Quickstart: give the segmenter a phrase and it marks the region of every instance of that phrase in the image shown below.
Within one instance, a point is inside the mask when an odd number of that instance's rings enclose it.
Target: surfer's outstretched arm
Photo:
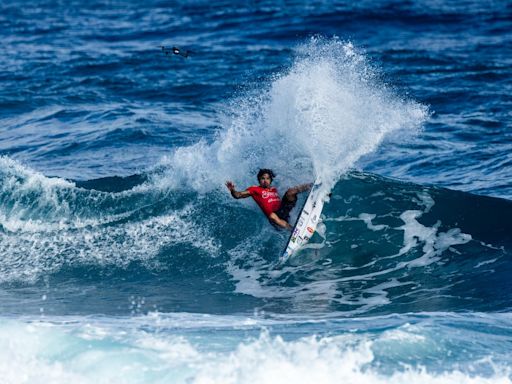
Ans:
[[[237,199],[246,198],[251,196],[249,192],[247,191],[236,191],[234,183],[231,181],[227,181],[225,184],[228,189],[230,192],[233,198]]]
[[[282,219],[274,212],[268,216],[268,218],[269,220],[274,223],[280,227],[285,229],[292,230],[292,226],[286,221]]]

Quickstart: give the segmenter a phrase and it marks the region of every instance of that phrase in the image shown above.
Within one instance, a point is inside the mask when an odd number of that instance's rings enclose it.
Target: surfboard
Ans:
[[[289,238],[285,249],[280,260],[283,262],[298,252],[309,240],[313,235],[319,222],[324,203],[325,192],[321,192],[321,183],[317,178],[303,206],[296,223]]]

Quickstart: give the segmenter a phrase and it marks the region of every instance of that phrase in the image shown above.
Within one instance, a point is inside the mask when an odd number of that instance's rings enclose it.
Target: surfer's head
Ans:
[[[257,178],[259,183],[261,187],[266,188],[270,187],[271,184],[275,176],[274,172],[270,169],[260,169],[257,175]]]

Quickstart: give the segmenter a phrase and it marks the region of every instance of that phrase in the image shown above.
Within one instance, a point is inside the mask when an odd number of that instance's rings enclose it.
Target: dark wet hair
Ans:
[[[259,180],[264,174],[268,174],[270,176],[271,180],[272,181],[276,176],[272,170],[270,169],[260,169],[257,175],[257,179]]]

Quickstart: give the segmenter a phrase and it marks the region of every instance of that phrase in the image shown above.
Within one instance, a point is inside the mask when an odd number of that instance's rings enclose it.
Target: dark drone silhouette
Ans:
[[[171,53],[175,55],[177,55],[181,56],[185,58],[188,58],[191,51],[187,50],[182,51],[180,48],[173,46],[172,48],[164,46],[159,46],[166,56],[167,56]]]

